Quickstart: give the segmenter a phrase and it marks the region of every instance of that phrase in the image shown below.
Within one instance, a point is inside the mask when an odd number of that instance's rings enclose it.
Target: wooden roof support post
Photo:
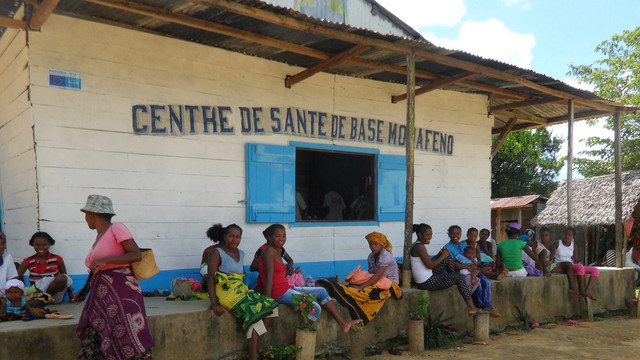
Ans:
[[[620,268],[624,266],[625,250],[622,213],[622,193],[621,148],[620,112],[618,109],[614,114],[614,154],[615,174],[614,178],[615,184],[615,238],[616,260],[616,266]]]
[[[285,87],[289,88],[293,85],[317,73],[327,69],[346,60],[364,52],[371,48],[368,46],[356,45],[339,54],[294,75],[287,75],[285,79]]]
[[[455,83],[462,81],[471,77],[477,75],[477,74],[470,72],[464,72],[457,75],[439,80],[435,81],[416,90],[414,86],[415,96],[423,94],[431,91],[436,90]],[[392,96],[392,103],[396,103],[403,100],[407,99],[408,93]]]
[[[410,289],[411,283],[411,278],[410,255],[412,240],[414,193],[414,152],[415,148],[414,144],[415,126],[415,55],[411,51],[407,56],[407,100],[406,123],[406,138],[405,142],[406,148],[406,192],[404,244],[403,259],[402,288]]]
[[[495,240],[496,240],[496,245],[503,241],[502,236],[502,229],[501,225],[502,221],[502,209],[497,209],[496,223],[495,226],[493,235]]]
[[[495,143],[494,143],[490,158],[492,160],[497,153],[504,142],[506,138],[510,131],[516,123],[517,119],[518,118],[514,117],[509,119]]]
[[[10,28],[22,30],[26,30],[27,26],[25,22],[11,18],[7,17],[0,16],[0,27]]]
[[[29,28],[35,30],[39,30],[43,24],[49,16],[54,10],[57,6],[60,0],[44,0],[38,6],[29,23]]]
[[[572,201],[573,197],[572,190],[572,182],[573,160],[573,133],[574,111],[574,104],[572,100],[568,100],[568,137],[567,141],[568,143],[567,166],[566,189],[567,187],[567,226],[573,226],[572,209]]]

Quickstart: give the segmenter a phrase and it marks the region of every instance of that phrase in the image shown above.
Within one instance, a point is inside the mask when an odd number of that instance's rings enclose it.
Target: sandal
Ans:
[[[47,314],[45,314],[45,318],[52,319],[70,319],[74,317],[74,316],[69,314],[63,313],[57,311]]]

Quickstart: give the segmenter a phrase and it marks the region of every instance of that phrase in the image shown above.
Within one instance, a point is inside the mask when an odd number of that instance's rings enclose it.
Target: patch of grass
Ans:
[[[302,348],[296,348],[295,345],[282,346],[276,345],[271,345],[265,351],[259,350],[258,353],[258,359],[265,360],[290,360],[295,358],[296,352]]]
[[[425,349],[447,348],[456,345],[458,341],[456,334],[456,329],[445,323],[449,321],[454,317],[443,318],[444,311],[432,316],[431,311],[431,307],[428,305],[426,318],[424,322]]]

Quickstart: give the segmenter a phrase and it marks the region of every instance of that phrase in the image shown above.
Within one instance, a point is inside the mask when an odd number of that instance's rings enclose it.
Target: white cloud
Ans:
[[[578,79],[571,77],[563,80],[564,83],[570,86],[580,89],[592,92],[596,91],[595,90],[595,86],[592,84],[581,82]]]
[[[506,27],[502,21],[493,18],[485,21],[476,21],[468,20],[463,23],[459,30],[458,39],[450,39],[445,37],[439,38],[432,33],[427,32],[422,34],[427,40],[431,41],[437,45],[447,48],[460,50],[484,57],[501,61],[525,68],[531,68],[531,62],[533,57],[532,50],[535,45],[535,37],[531,34],[523,34],[512,31]]]
[[[449,27],[459,24],[466,13],[466,8],[463,0],[448,0],[444,1],[440,0],[379,0],[378,3],[397,16],[413,28],[418,31],[422,28],[432,26],[445,26]]]

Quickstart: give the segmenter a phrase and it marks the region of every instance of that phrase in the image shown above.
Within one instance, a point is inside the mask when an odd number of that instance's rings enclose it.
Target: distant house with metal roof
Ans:
[[[491,209],[491,221],[492,231],[497,241],[499,242],[506,239],[505,227],[512,222],[517,222],[522,225],[523,230],[533,227],[531,221],[538,213],[544,209],[547,199],[539,195],[527,195],[525,196],[519,196],[503,198],[498,198],[492,199],[490,203]]]

